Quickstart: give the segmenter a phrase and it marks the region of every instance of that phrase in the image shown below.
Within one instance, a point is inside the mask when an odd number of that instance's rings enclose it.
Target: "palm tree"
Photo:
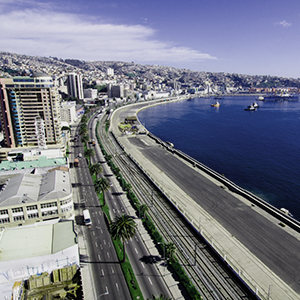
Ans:
[[[84,134],[81,139],[82,143],[87,143],[89,140],[89,136],[86,134]]]
[[[103,172],[103,169],[100,163],[97,163],[93,164],[89,166],[89,170],[91,174],[92,175],[96,174],[96,177],[99,173]]]
[[[124,251],[123,258],[122,262],[125,262],[126,257],[125,248],[125,241],[128,240],[134,236],[136,232],[137,225],[132,217],[124,214],[116,217],[115,221],[111,223],[110,228],[110,230],[111,234],[114,239],[119,238],[120,238],[123,243],[123,247]]]
[[[132,187],[130,183],[125,183],[124,186],[124,190],[128,191],[131,190]]]
[[[95,150],[91,148],[89,148],[84,151],[84,156],[88,158],[88,159],[93,156],[95,155]]]
[[[97,179],[94,185],[95,191],[98,193],[102,192],[103,196],[103,206],[105,206],[105,192],[110,189],[110,184],[108,180],[104,178],[101,178]]]
[[[81,127],[79,133],[81,135],[87,134],[88,130],[87,127]]]
[[[175,254],[176,250],[176,246],[171,242],[170,242],[166,244],[165,245],[165,258],[171,260],[172,262],[173,257]]]
[[[140,204],[139,211],[140,217],[143,218],[145,217],[145,213],[149,210],[149,208],[147,204],[142,204],[141,206]]]
[[[156,296],[152,295],[152,297],[147,299],[148,300],[170,300],[172,299],[168,296],[161,294]]]

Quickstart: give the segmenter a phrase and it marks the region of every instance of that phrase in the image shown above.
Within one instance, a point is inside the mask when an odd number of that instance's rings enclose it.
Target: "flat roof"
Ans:
[[[0,249],[1,253],[0,258],[0,262],[36,257],[53,254],[68,248],[77,244],[76,241],[76,234],[73,227],[73,221],[68,220],[52,224],[41,223],[41,225],[29,227],[21,227],[6,229],[0,234]]]
[[[14,206],[26,203],[33,203],[39,201],[44,201],[63,198],[71,195],[72,191],[69,173],[67,168],[62,170],[56,168],[43,174],[17,174],[8,178],[5,176],[6,181],[0,193],[0,207]]]

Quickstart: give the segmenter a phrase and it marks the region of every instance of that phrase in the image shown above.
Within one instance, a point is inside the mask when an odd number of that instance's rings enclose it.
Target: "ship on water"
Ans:
[[[300,98],[296,95],[290,94],[272,94],[274,95],[265,96],[263,101],[298,101],[299,99]]]

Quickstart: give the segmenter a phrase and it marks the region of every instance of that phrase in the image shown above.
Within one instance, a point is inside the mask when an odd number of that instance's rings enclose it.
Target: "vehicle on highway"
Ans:
[[[90,227],[92,223],[91,221],[90,214],[88,209],[84,210],[83,209],[83,213],[84,221],[85,225]]]
[[[76,158],[74,161],[74,166],[77,167],[79,166],[79,160]]]
[[[81,152],[80,154],[79,152],[78,157],[81,158],[82,156]]]

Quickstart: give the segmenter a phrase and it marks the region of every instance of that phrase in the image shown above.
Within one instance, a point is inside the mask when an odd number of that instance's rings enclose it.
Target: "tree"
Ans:
[[[88,158],[88,159],[93,156],[95,155],[95,150],[91,148],[89,148],[84,151],[84,156]]]
[[[139,206],[139,213],[141,218],[144,218],[145,217],[145,213],[149,210],[149,208],[147,204],[143,204]]]
[[[176,246],[171,242],[170,242],[166,244],[165,245],[165,259],[169,259],[172,260],[174,255],[175,255],[176,250]]]
[[[100,178],[98,179],[97,179],[94,185],[95,189],[96,192],[98,193],[102,192],[103,196],[103,206],[105,206],[105,192],[110,189],[110,184],[108,180],[104,178]]]
[[[157,296],[152,295],[152,297],[147,299],[148,300],[170,300],[172,299],[168,296],[161,294],[159,295],[155,295]]]
[[[86,134],[84,134],[81,139],[82,143],[87,143],[89,140],[89,136]]]
[[[132,187],[130,183],[125,183],[124,186],[124,190],[129,191]]]
[[[88,120],[86,115],[83,115],[81,119],[81,123],[86,123],[87,121]]]
[[[132,217],[124,214],[116,217],[115,221],[111,223],[110,228],[110,230],[111,234],[114,239],[119,238],[120,238],[123,243],[123,258],[122,262],[125,262],[126,257],[125,248],[125,242],[134,236],[136,232],[137,225]]]
[[[86,126],[82,126],[80,129],[79,133],[80,135],[84,135],[88,133],[88,130]]]
[[[103,169],[100,163],[97,163],[93,164],[89,166],[89,170],[91,174],[92,175],[96,174],[96,177],[99,173],[103,172]]]

